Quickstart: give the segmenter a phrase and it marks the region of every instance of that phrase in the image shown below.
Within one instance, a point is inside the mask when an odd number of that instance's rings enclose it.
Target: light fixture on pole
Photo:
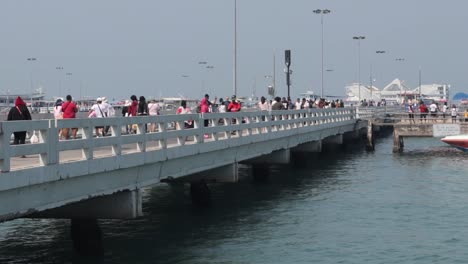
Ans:
[[[361,91],[360,74],[360,41],[366,38],[364,37],[366,36],[354,36],[353,39],[356,40],[357,40],[358,44],[358,99],[360,103],[361,101]]]
[[[321,98],[325,97],[324,96],[324,18],[323,20],[324,15],[329,14],[331,11],[327,9],[321,10],[322,9],[317,9],[312,11],[316,14],[320,14],[321,16]]]

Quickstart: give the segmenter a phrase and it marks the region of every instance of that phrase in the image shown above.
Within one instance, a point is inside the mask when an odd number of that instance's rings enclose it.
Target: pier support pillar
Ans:
[[[203,181],[207,182],[228,183],[235,183],[239,181],[238,163],[233,163],[228,165],[208,170],[197,173],[183,177],[177,181],[190,182],[194,182]]]
[[[245,161],[241,162],[244,164],[250,164],[254,165],[261,164],[289,164],[291,157],[291,153],[290,149],[281,149],[260,157]]]
[[[40,212],[27,216],[29,218],[44,218],[67,219],[87,219],[91,218],[96,219],[133,219],[143,215],[142,208],[142,196],[141,192],[138,188],[137,190],[125,191],[118,192],[110,195],[101,196],[70,204],[60,207]]]
[[[343,135],[341,134],[338,135],[330,136],[322,140],[322,150],[326,152],[327,151],[335,150],[343,144]]]
[[[207,184],[204,180],[200,180],[202,181],[191,182],[190,185],[190,191],[191,197],[193,204],[200,206],[207,206],[211,204],[211,192]]]
[[[395,153],[399,152],[403,152],[404,146],[404,144],[403,137],[402,137],[395,131],[394,130],[393,137],[393,152]]]
[[[317,141],[316,141],[305,143],[291,149],[292,152],[307,152],[314,153],[321,152],[322,150],[322,142],[323,141],[319,140]]]
[[[375,141],[374,130],[374,126],[372,122],[373,121],[369,121],[367,129],[367,133],[366,150],[369,151],[374,151],[375,149]]]
[[[71,236],[73,243],[74,248],[78,254],[85,256],[102,256],[104,252],[102,242],[102,233],[99,225],[97,219],[82,219],[76,218],[71,220]]]

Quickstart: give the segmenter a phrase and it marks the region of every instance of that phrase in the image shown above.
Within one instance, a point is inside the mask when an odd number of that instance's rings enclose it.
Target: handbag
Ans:
[[[33,133],[33,134],[30,139],[31,143],[34,144],[39,143],[39,139],[34,130]]]

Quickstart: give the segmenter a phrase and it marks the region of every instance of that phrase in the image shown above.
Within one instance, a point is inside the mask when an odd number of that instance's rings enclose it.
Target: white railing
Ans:
[[[132,153],[156,152],[188,145],[200,144],[235,139],[243,139],[251,137],[261,137],[266,140],[283,136],[287,136],[333,126],[356,119],[354,108],[336,108],[328,109],[289,110],[283,111],[196,114],[103,118],[18,121],[1,122],[0,139],[0,172],[16,171],[25,169],[24,165],[12,165],[12,158],[24,155],[39,155],[39,162],[34,166],[41,167],[58,164],[98,160],[104,157],[117,156],[119,162],[125,162],[124,157]],[[35,131],[39,138],[39,143],[35,144],[11,145],[11,134],[18,131]],[[59,140],[58,131],[64,128],[79,128],[79,138],[71,140]],[[106,137],[95,137],[94,132],[96,126],[109,126],[111,135]],[[185,120],[193,120],[195,125],[193,129],[170,129],[174,127],[183,128]],[[136,134],[125,134],[128,126],[137,126]],[[249,144],[249,140],[238,140],[234,142],[230,142],[229,146],[234,145]],[[147,132],[151,123],[157,124],[157,132]],[[66,159],[61,156],[68,151],[76,151]],[[205,120],[209,120],[209,126],[204,126]],[[96,153],[104,148],[108,149],[102,153]],[[281,132],[292,132],[285,134]]]

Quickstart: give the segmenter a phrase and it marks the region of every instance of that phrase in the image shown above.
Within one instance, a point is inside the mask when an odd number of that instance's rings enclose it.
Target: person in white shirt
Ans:
[[[295,110],[300,110],[301,108],[302,103],[301,102],[300,98],[297,98],[297,101],[295,103]]]
[[[97,102],[91,108],[89,112],[90,117],[93,112],[95,114],[93,115],[97,118],[102,118],[106,116],[105,111],[108,109],[103,109],[102,105],[101,107],[102,102],[102,98],[97,98],[96,100]],[[105,128],[102,126],[99,126],[95,127],[95,132],[97,137],[104,136],[103,129]]]
[[[160,107],[156,100],[152,100],[148,103],[148,107],[149,115],[151,116],[155,116],[160,115]],[[151,123],[150,128],[150,132],[155,132],[157,131],[156,124],[157,123]]]
[[[444,121],[445,123],[445,119],[446,115],[448,109],[447,102],[444,102],[444,105],[442,107],[442,113]]]
[[[434,101],[433,101],[431,105],[429,107],[430,111],[430,115],[433,120],[433,122],[437,121],[435,120],[437,117],[437,110],[438,108]]]
[[[260,102],[258,102],[258,107],[260,111],[270,111],[271,109],[270,105],[269,104],[266,100],[266,98],[262,96]]]

